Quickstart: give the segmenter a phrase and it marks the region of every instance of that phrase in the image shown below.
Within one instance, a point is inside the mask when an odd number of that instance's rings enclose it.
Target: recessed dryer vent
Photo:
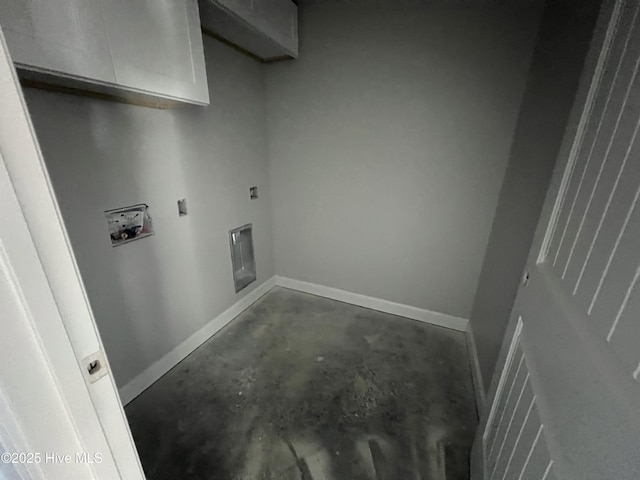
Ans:
[[[252,236],[252,223],[229,231],[233,271],[233,275],[236,294],[252,282],[256,280],[256,272]]]

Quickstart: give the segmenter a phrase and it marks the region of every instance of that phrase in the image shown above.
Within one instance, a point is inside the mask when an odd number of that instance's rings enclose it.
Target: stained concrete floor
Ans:
[[[445,480],[467,480],[470,447],[477,420],[464,334],[286,289],[276,287],[127,406],[126,411],[148,480]]]

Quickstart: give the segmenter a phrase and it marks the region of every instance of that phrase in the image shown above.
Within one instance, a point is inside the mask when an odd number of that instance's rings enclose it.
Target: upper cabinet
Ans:
[[[0,21],[13,59],[23,78],[32,81],[90,91],[153,106],[165,106],[175,103],[209,104],[209,98],[197,0],[0,0]]]
[[[207,33],[211,33],[222,38],[248,52],[264,61],[276,60],[284,58],[296,58],[298,54],[298,13],[297,6],[290,0],[199,0],[202,27]]]

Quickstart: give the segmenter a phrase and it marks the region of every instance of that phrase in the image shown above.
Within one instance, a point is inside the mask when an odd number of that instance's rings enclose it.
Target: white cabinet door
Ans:
[[[25,78],[39,82],[95,92],[149,105],[182,102],[204,105],[209,104],[209,98],[197,0],[0,0],[0,19],[14,63],[22,70]]]
[[[291,0],[199,0],[202,25],[205,29],[221,37],[263,60],[269,60],[284,57],[296,58],[298,54],[298,8]]]
[[[248,19],[252,17],[254,9],[254,0],[217,0],[219,4],[225,7],[236,14],[244,18]]]
[[[269,37],[289,51],[293,56],[297,56],[298,52],[297,23],[297,7],[289,0],[275,0],[271,1],[254,1],[254,7],[255,11],[256,27],[260,29]]]
[[[101,12],[99,0],[1,0],[0,5],[0,20],[14,61],[19,67],[47,72],[56,72],[72,77],[86,78],[95,81],[114,83],[116,79],[112,65],[110,52]]]
[[[125,88],[145,92],[161,92],[166,98],[187,99],[198,103],[207,104],[209,100],[197,4],[196,0],[111,0],[102,4],[103,11],[116,80],[119,85]]]

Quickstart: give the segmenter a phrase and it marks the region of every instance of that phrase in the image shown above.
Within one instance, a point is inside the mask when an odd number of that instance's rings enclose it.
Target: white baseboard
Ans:
[[[486,398],[483,380],[479,362],[476,344],[471,325],[471,323],[469,323],[465,332],[467,341],[467,344],[473,383],[478,411],[478,416],[481,416],[485,406]]]
[[[145,390],[177,364],[251,305],[276,285],[276,277],[273,276],[219,315],[183,342],[130,381],[119,390],[120,397],[124,406]]]
[[[303,292],[374,310],[399,316],[459,331],[466,332],[468,320],[446,314],[410,306],[347,291],[284,277],[276,276],[276,284],[282,287]]]
[[[202,344],[275,286],[279,286],[331,299],[350,304],[423,322],[459,331],[466,332],[468,321],[462,318],[410,306],[329,287],[278,276],[273,276],[219,315],[202,328],[130,381],[119,390],[121,401],[125,405],[135,398]],[[477,356],[471,356],[477,360]]]

